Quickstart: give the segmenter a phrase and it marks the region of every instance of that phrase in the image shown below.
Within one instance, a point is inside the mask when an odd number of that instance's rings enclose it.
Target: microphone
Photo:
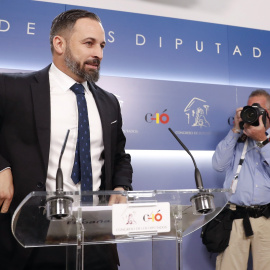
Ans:
[[[191,197],[190,201],[192,202],[193,212],[195,214],[208,214],[214,211],[213,195],[205,191],[204,189],[201,175],[194,158],[191,153],[188,149],[175,133],[173,132],[171,128],[168,128],[169,130],[175,138],[180,144],[183,148],[190,156],[193,162],[195,169],[195,180],[197,189],[199,189],[199,193]]]
[[[201,190],[204,189],[201,175],[199,170],[194,159],[194,158],[188,149],[184,144],[177,136],[172,130],[171,128],[168,128],[169,130],[175,138],[180,144],[183,148],[190,156],[194,164],[195,170],[195,180],[197,189]]]
[[[62,147],[59,159],[57,172],[56,175],[56,193],[59,194],[62,192],[63,192],[63,175],[61,167],[61,162],[62,158],[66,145],[70,131],[69,129],[66,134],[66,135],[63,146]]]
[[[61,162],[68,138],[70,130],[68,130],[66,134],[66,136],[60,154],[56,176],[56,195],[48,198],[46,202],[46,211],[47,219],[49,220],[53,220],[66,219],[71,217],[72,215],[72,205],[73,201],[72,197],[66,196],[64,195],[63,186],[63,175],[61,167]]]

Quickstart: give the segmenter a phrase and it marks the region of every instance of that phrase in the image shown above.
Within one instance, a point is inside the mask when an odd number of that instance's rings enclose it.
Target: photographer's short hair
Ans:
[[[52,53],[54,49],[53,46],[53,38],[58,35],[62,35],[66,31],[71,32],[77,20],[83,18],[89,18],[96,21],[101,22],[100,18],[95,14],[91,12],[85,10],[77,9],[72,9],[59,14],[52,22],[52,24],[50,32],[50,45]]]
[[[266,90],[262,89],[256,89],[258,90],[254,90],[249,96],[249,98],[254,97],[260,96],[264,96],[266,98],[267,102],[267,107],[270,108],[270,96],[268,92]]]

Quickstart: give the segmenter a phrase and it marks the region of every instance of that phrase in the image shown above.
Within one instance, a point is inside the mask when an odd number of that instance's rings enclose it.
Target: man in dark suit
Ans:
[[[99,88],[95,83],[99,77],[99,70],[105,44],[105,34],[99,18],[94,14],[84,10],[69,10],[58,15],[53,21],[50,36],[51,49],[54,62],[43,70],[28,74],[0,74],[0,205],[1,209],[0,220],[0,268],[4,270],[14,269],[18,270],[47,269],[65,269],[64,248],[48,248],[24,249],[13,238],[10,227],[12,215],[19,204],[31,191],[53,191],[55,187],[55,178],[58,160],[67,129],[72,131],[62,160],[64,179],[64,190],[78,191],[81,187],[80,182],[75,184],[71,178],[74,160],[78,130],[78,113],[76,95],[69,89],[75,84],[81,84],[85,90],[84,94],[88,110],[90,129],[90,138],[93,190],[117,190],[132,189],[132,169],[129,155],[125,153],[125,137],[122,131],[122,121],[119,103],[115,96]],[[118,258],[115,246],[111,245],[86,246],[86,264],[90,269],[109,270],[117,269]],[[122,202],[124,196],[114,195],[110,198],[110,204]]]

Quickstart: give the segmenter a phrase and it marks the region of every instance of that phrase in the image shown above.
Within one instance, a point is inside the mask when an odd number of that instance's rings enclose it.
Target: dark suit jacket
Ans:
[[[10,216],[12,215],[19,204],[31,191],[44,191],[47,173],[49,155],[50,137],[50,91],[48,71],[50,66],[44,69],[33,73],[23,74],[4,74],[0,75],[0,170],[7,167],[11,167],[14,181],[14,197],[10,207]],[[130,162],[130,156],[126,154],[124,149],[126,140],[122,130],[122,121],[119,103],[114,95],[103,90],[95,85],[89,85],[97,105],[101,120],[103,132],[104,150],[103,156],[105,161],[102,171],[101,190],[111,190],[117,186],[122,185],[131,187],[132,175],[132,168]],[[8,222],[7,214],[0,214],[0,231],[2,231],[1,220]],[[0,255],[2,238],[0,233]]]

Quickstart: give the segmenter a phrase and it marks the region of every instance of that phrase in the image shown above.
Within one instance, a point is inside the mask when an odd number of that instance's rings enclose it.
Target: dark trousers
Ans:
[[[32,252],[24,269],[25,270],[65,270],[72,270],[76,269],[76,246],[71,246],[67,247],[53,247],[35,248]],[[117,261],[115,257],[115,245],[105,245],[88,245],[84,247],[84,270],[118,270]]]
[[[16,240],[13,236],[11,230],[11,216],[9,212],[5,214],[0,214],[0,270],[66,270],[66,262],[68,262],[68,270],[72,270],[75,269],[76,261],[76,246],[62,247],[49,247],[27,248],[23,248]],[[101,244],[99,245],[86,245],[84,254],[85,258],[85,270],[117,270],[119,262],[116,245],[112,244]],[[66,261],[66,253],[67,251],[70,259]]]

